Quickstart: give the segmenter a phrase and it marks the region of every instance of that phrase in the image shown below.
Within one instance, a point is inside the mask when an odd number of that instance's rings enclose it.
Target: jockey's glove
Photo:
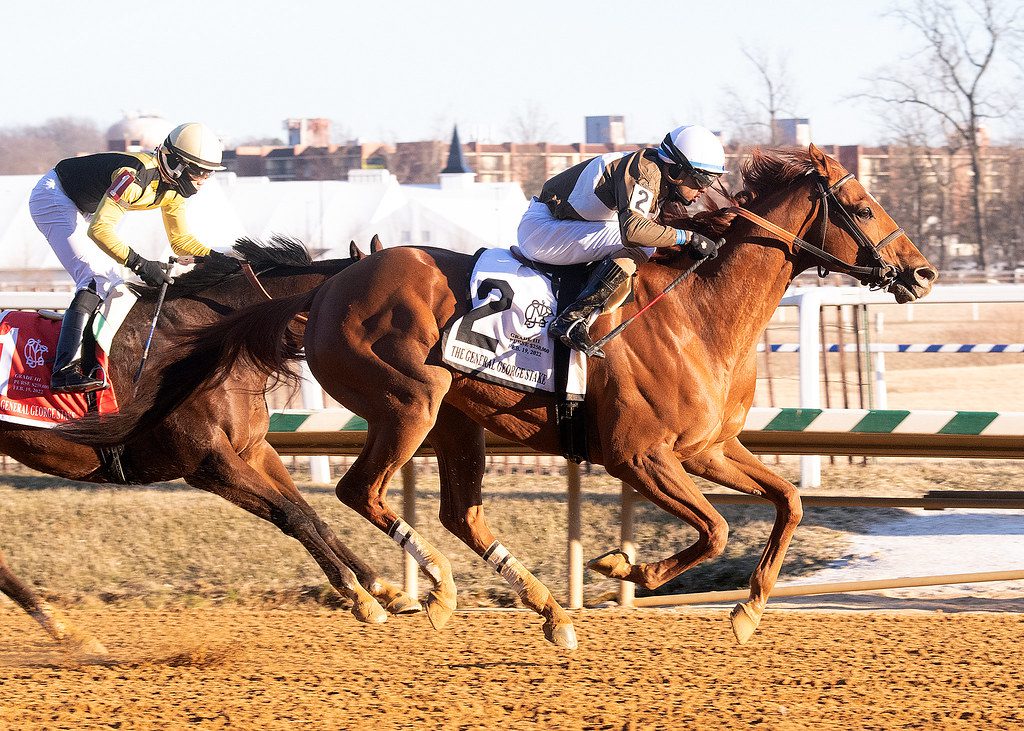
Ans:
[[[695,259],[713,258],[717,255],[718,249],[725,240],[716,241],[701,234],[688,230],[676,229],[676,243],[682,247],[683,251]]]
[[[142,279],[147,285],[156,287],[165,284],[173,283],[173,279],[169,275],[164,266],[157,262],[140,257],[134,250],[129,249],[129,253],[125,263],[128,268]]]

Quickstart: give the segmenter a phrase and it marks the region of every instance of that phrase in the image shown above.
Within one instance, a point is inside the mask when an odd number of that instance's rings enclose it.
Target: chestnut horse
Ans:
[[[928,293],[937,272],[884,210],[838,162],[812,146],[805,152],[758,151],[744,167],[744,207],[706,214],[689,225],[726,241],[718,258],[705,264],[605,346],[607,358],[589,361],[586,403],[589,459],[663,509],[696,528],[695,543],[662,560],[634,564],[621,552],[611,551],[588,564],[594,571],[653,589],[699,563],[722,553],[729,527],[695,485],[692,475],[769,500],[776,509],[775,523],[750,582],[749,599],[737,605],[729,617],[738,642],[746,642],[757,627],[802,511],[797,489],[769,469],[737,441],[755,392],[755,344],[795,274],[815,265],[844,272],[893,294],[897,302],[910,302]],[[545,638],[563,647],[576,647],[574,625],[549,592],[491,533],[483,516],[481,486],[485,463],[484,428],[546,454],[562,452],[552,395],[520,393],[452,371],[440,361],[441,339],[445,324],[466,313],[472,257],[434,248],[392,248],[346,269],[313,292],[258,305],[194,333],[180,345],[182,357],[132,413],[78,428],[77,436],[115,441],[142,433],[198,388],[209,388],[230,373],[235,360],[268,373],[294,373],[294,361],[304,355],[290,321],[299,312],[309,313],[301,344],[313,374],[333,397],[368,421],[367,438],[361,454],[336,487],[337,497],[395,540],[416,559],[434,584],[425,606],[433,626],[442,627],[457,606],[450,562],[395,513],[384,497],[389,480],[426,439],[437,454],[441,483],[441,523],[494,567],[515,588],[524,604],[543,616]],[[634,302],[597,321],[593,333],[599,337],[660,295],[690,262],[675,252],[639,267]]]
[[[113,475],[94,449],[67,441],[56,431],[0,422],[0,451],[29,467],[64,478],[97,483],[124,482],[140,484],[184,478],[189,484],[220,496],[273,524],[300,542],[321,566],[334,588],[354,601],[354,613],[364,621],[379,622],[387,618],[380,604],[395,612],[418,611],[418,602],[384,580],[347,548],[300,495],[276,452],[265,441],[269,420],[264,395],[266,376],[249,371],[233,374],[218,388],[209,391],[167,416],[155,430],[140,439],[127,440],[120,458],[125,478]],[[239,308],[264,300],[266,296],[244,277],[236,259],[206,261],[180,277],[168,288],[151,354],[141,380],[160,377],[179,378],[187,374],[161,374],[171,354],[171,337],[178,329],[210,323]],[[243,239],[234,248],[258,274],[258,279],[271,295],[291,294],[313,288],[362,257],[352,244],[354,258],[313,263],[300,243],[276,237],[271,247]],[[141,297],[115,337],[110,358],[111,379],[120,404],[131,404],[133,379],[156,306],[157,290],[137,288]],[[24,609],[65,647],[96,656],[106,653],[100,641],[75,628],[14,574],[0,553],[0,590]],[[381,248],[375,238],[371,250]]]

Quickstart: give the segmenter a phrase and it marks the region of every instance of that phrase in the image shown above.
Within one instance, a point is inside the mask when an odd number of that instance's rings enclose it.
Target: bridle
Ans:
[[[855,177],[852,173],[848,173],[832,185],[820,173],[812,172],[816,177],[815,183],[820,194],[819,198],[823,213],[821,246],[815,245],[744,208],[737,206],[726,209],[764,228],[796,249],[805,251],[820,260],[818,267],[819,276],[825,276],[831,271],[838,271],[866,280],[872,289],[885,289],[896,281],[899,269],[884,261],[881,253],[884,248],[905,233],[903,228],[898,228],[876,244],[868,239],[852,216],[837,199],[837,194],[844,184]],[[828,252],[824,248],[829,220],[829,199],[835,203],[833,210],[839,214],[841,229],[853,238],[858,247],[858,253],[865,250],[877,266],[862,266],[848,263]],[[808,220],[814,219],[813,209]]]
[[[269,301],[274,299],[259,280],[257,274],[249,262],[240,259],[239,263],[242,271],[246,278],[253,288],[263,295],[264,298]],[[294,319],[304,324],[309,320],[307,315],[300,313],[295,315]]]
[[[855,177],[851,172],[829,187],[827,178],[813,170],[808,175],[817,175],[815,182],[819,192],[823,213],[822,246],[817,246],[750,211],[737,205],[722,210],[739,215],[767,230],[794,248],[806,251],[823,262],[818,264],[819,275],[825,276],[830,269],[865,278],[873,290],[887,288],[898,280],[899,269],[884,261],[881,254],[883,248],[905,233],[904,228],[898,228],[874,245],[863,233],[853,218],[837,200],[836,194],[845,183]],[[845,262],[824,249],[829,219],[829,198],[836,204],[834,210],[838,211],[844,225],[840,227],[853,238],[858,246],[858,254],[862,249],[867,251],[878,266],[861,266]],[[696,260],[690,267],[679,274],[664,290],[636,312],[594,343],[588,354],[592,353],[617,336],[631,323],[666,295],[704,262],[715,257],[717,252],[713,251],[704,257]],[[717,190],[736,204],[736,198],[725,190],[719,182]],[[804,224],[804,228],[813,220],[816,214],[813,207]]]

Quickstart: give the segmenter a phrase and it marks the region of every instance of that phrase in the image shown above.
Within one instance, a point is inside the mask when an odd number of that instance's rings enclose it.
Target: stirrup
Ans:
[[[50,389],[51,393],[69,393],[84,394],[107,389],[109,386],[105,380],[86,375],[81,371],[80,364],[75,364],[51,375]]]
[[[556,334],[562,343],[571,349],[579,351],[590,357],[604,358],[606,353],[590,339],[585,317],[572,322],[563,333],[559,327]]]

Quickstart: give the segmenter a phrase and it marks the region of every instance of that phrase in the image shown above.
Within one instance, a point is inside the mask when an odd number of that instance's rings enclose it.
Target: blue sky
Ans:
[[[623,114],[630,140],[652,141],[680,122],[693,121],[728,131],[723,102],[726,87],[751,96],[759,94],[754,72],[740,49],[758,50],[771,59],[786,55],[795,100],[793,116],[810,117],[814,140],[820,143],[867,143],[880,141],[879,122],[870,108],[845,98],[868,87],[876,70],[898,62],[913,36],[885,13],[893,0],[686,2],[613,3],[600,0],[525,2],[387,0],[379,3],[186,0],[173,3],[102,4],[60,0],[18,4],[16,13],[7,11],[0,37],[1,126],[38,123],[55,116],[89,117],[105,128],[128,110],[157,111],[172,121],[203,120],[228,139],[283,135],[281,120],[296,116],[325,116],[356,137],[386,141],[424,139],[448,134],[454,122],[469,133],[480,129],[507,140],[517,115],[539,115],[559,141],[582,140],[584,115]]]

